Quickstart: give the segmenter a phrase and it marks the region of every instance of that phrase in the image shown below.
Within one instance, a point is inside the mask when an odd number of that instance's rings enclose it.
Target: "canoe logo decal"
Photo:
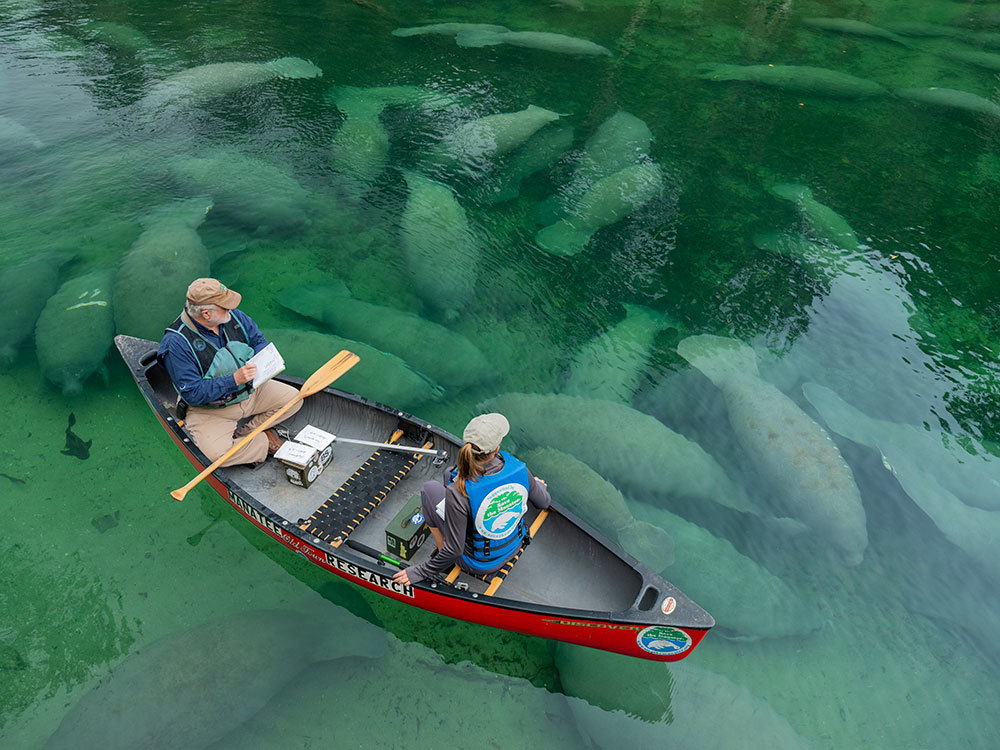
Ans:
[[[661,606],[661,610],[664,615],[668,615],[672,613],[675,609],[677,603],[675,598],[671,596],[667,596],[663,601]]]
[[[487,539],[495,540],[507,537],[527,510],[527,488],[517,483],[509,483],[495,489],[488,494],[480,504],[476,514],[475,522],[476,530]]]
[[[649,653],[661,656],[667,656],[680,654],[691,648],[691,639],[689,635],[680,629],[666,626],[651,626],[640,631],[636,640],[638,646],[643,650]]]

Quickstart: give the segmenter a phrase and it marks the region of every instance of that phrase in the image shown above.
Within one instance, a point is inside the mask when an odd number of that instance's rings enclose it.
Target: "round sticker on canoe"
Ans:
[[[475,517],[475,527],[480,534],[488,539],[495,540],[507,537],[526,512],[528,491],[523,485],[516,483],[509,483],[496,488],[487,495],[480,504]]]
[[[680,654],[689,649],[691,645],[691,639],[689,635],[680,629],[666,626],[651,626],[640,631],[637,636],[637,645],[643,650],[649,653],[661,656],[668,656]]]
[[[664,615],[668,615],[672,613],[675,609],[677,603],[675,598],[671,596],[667,596],[663,601],[661,605],[661,610]]]

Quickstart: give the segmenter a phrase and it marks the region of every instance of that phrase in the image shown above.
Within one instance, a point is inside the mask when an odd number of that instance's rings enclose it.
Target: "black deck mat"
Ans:
[[[341,545],[347,538],[385,498],[423,456],[392,451],[375,451],[355,473],[350,477],[307,519],[300,521],[298,527],[336,547]],[[388,442],[397,442],[395,436]]]

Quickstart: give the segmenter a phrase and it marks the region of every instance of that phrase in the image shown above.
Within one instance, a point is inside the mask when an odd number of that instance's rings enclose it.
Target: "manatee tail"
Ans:
[[[674,563],[674,542],[671,536],[664,530],[644,521],[635,520],[618,533],[618,541],[623,548],[654,571],[660,572]]]
[[[378,117],[386,106],[387,102],[381,98],[372,94],[364,89],[352,86],[333,86],[328,95],[329,101],[348,117]]]
[[[583,251],[589,242],[593,232],[589,230],[578,230],[565,221],[560,221],[539,231],[535,236],[536,244],[550,254],[562,256],[573,256]]]
[[[813,382],[807,382],[802,385],[803,394],[818,412],[828,427],[835,432],[855,442],[876,448],[877,441],[871,429],[872,419],[846,402],[830,389]]]
[[[705,334],[687,337],[677,344],[678,354],[703,373],[718,386],[729,378],[747,375],[757,375],[758,371],[755,354],[749,346],[735,339]]]
[[[138,217],[139,223],[146,229],[161,223],[179,223],[192,229],[197,229],[204,221],[207,214],[212,208],[214,204],[211,196],[198,196],[180,201],[176,201],[150,210]]]
[[[526,112],[536,115],[543,116],[547,122],[553,122],[556,120],[560,119],[560,114],[556,112],[534,105],[529,105],[526,110]]]
[[[396,29],[391,32],[393,36],[400,37],[407,37],[428,34],[426,27],[402,27]]]
[[[463,31],[456,34],[455,39],[458,46],[469,48],[491,46],[499,45],[504,43],[503,36],[504,32],[486,31],[480,31]]]
[[[282,57],[263,64],[281,78],[314,78],[322,76],[322,71],[319,67],[308,61],[300,58],[292,57]]]
[[[813,195],[810,188],[803,185],[792,183],[782,183],[770,187],[768,191],[777,197],[794,202],[811,199]]]
[[[327,299],[331,297],[349,297],[350,293],[344,281],[339,280],[332,283],[323,285],[305,285],[286,290],[278,295],[278,300],[281,305],[303,316],[322,321]]]
[[[713,63],[702,63],[697,66],[701,73],[697,76],[702,79],[719,81],[732,80],[742,80],[745,76],[741,74],[741,66],[737,66],[729,64]]]

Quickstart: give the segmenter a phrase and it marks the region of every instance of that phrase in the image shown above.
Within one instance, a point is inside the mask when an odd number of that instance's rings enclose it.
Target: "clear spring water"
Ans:
[[[776,537],[768,525],[700,499],[648,497],[729,541],[740,552],[703,571],[675,562],[691,584],[739,581],[751,563],[769,569],[822,624],[819,630],[762,639],[711,633],[687,663],[707,672],[698,701],[654,700],[668,716],[660,726],[577,706],[552,644],[427,615],[342,586],[248,526],[205,488],[178,506],[166,494],[190,475],[112,353],[107,386],[96,373],[72,396],[44,382],[30,335],[0,377],[4,419],[0,484],[0,736],[9,747],[41,747],[100,678],[160,637],[182,649],[199,623],[257,608],[290,608],[311,590],[382,625],[393,643],[387,656],[348,655],[306,666],[290,684],[261,660],[255,686],[190,684],[183,696],[146,683],[133,688],[151,711],[223,727],[219,747],[404,746],[427,742],[488,747],[578,746],[613,734],[638,746],[995,747],[999,561],[990,557],[999,510],[968,511],[1000,494],[989,458],[997,452],[996,301],[1000,119],[994,114],[922,103],[897,95],[838,100],[808,91],[700,78],[703,63],[800,65],[832,69],[897,89],[939,86],[997,100],[996,72],[947,57],[956,50],[988,52],[1000,22],[991,4],[936,2],[827,6],[816,3],[603,2],[385,3],[331,1],[286,3],[0,2],[0,114],[26,127],[0,143],[0,269],[53,249],[75,252],[59,282],[120,265],[151,210],[187,194],[169,176],[179,160],[227,147],[280,167],[302,185],[290,200],[309,223],[287,227],[216,212],[198,229],[210,251],[245,244],[245,250],[214,258],[211,271],[244,294],[244,309],[266,327],[326,330],[278,304],[279,294],[302,283],[344,280],[355,297],[415,313],[462,333],[488,356],[501,375],[494,382],[447,388],[437,401],[399,405],[457,432],[481,400],[506,391],[559,392],[581,346],[625,318],[624,304],[644,306],[664,316],[641,354],[648,361],[632,403],[703,446],[762,508],[780,508],[781,468],[765,472],[742,440],[718,390],[675,352],[684,337],[708,332],[753,344],[762,377],[828,430],[849,465],[866,515],[868,545],[861,565],[843,568],[821,534]],[[457,123],[533,104],[552,110],[575,131],[569,153],[525,181],[517,199],[491,206],[468,177],[451,181],[477,243],[474,293],[453,316],[416,291],[399,231],[409,192],[400,170],[427,166],[420,156]],[[574,156],[602,121],[620,109],[642,119],[655,137],[648,156],[665,174],[663,194],[641,211],[596,233],[584,252],[563,259],[536,246],[536,207],[573,177]],[[391,105],[378,116],[387,136],[385,167],[364,187],[347,180],[330,147],[347,120],[327,96],[335,86],[423,85],[458,102],[441,112]],[[322,69],[322,77],[254,83],[206,100],[158,110],[142,102],[157,83],[185,68],[217,62],[261,62],[285,56],[304,58]],[[392,29],[441,21],[488,23],[586,38],[612,50],[611,57],[587,57],[508,45],[461,48],[452,36],[393,37]],[[822,227],[768,189],[785,182],[802,184],[852,227],[861,248],[805,259],[762,248],[754,236],[780,230],[824,239]],[[618,663],[609,684],[630,686],[594,703],[639,715],[672,678]],[[813,16],[844,16],[885,28],[904,21],[930,25],[898,39],[810,27]],[[859,411],[813,409],[806,382],[830,388]],[[92,443],[85,459],[62,453],[71,412],[74,434]],[[288,199],[287,182],[270,189],[264,180],[250,204]],[[254,711],[232,711],[219,695],[244,691]],[[608,424],[605,450],[615,455],[617,425]],[[231,642],[225,658],[254,659]],[[677,668],[674,690],[693,684]],[[202,710],[186,712],[192,692]]]

